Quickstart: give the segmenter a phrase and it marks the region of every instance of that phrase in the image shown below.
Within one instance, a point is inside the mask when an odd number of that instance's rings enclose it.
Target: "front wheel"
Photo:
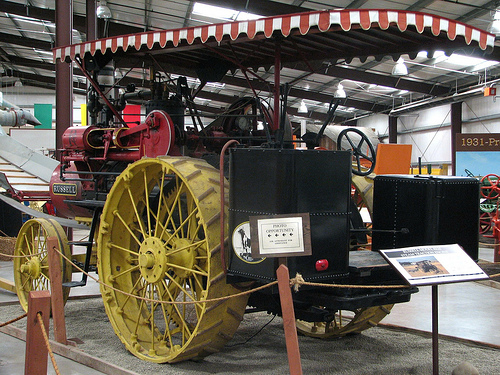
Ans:
[[[30,291],[46,290],[50,290],[50,285],[48,255],[48,245],[47,238],[52,237],[57,238],[59,250],[68,258],[71,259],[71,252],[65,232],[59,223],[52,219],[36,218],[25,222],[21,228],[17,237],[14,253],[14,278],[16,290],[22,308],[26,311],[28,310],[28,297]],[[72,264],[61,257],[62,283],[69,282],[72,278]],[[63,301],[65,303],[69,295],[70,288],[63,286]]]

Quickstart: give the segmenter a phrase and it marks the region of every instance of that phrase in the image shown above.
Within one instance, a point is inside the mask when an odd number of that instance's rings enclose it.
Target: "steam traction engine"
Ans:
[[[327,51],[345,52],[341,48],[331,49],[314,40],[318,35],[335,40],[338,27],[329,27],[337,18],[355,23],[359,16],[349,18],[350,10],[317,12],[271,18],[270,22],[248,21],[210,27],[195,27],[163,33],[152,32],[56,49],[55,57],[72,59],[92,84],[89,94],[90,127],[68,129],[64,135],[61,164],[54,172],[51,184],[52,199],[58,214],[90,223],[89,239],[70,243],[56,220],[32,219],[22,227],[16,246],[15,279],[20,302],[26,308],[28,291],[49,287],[46,260],[46,237],[57,237],[63,253],[71,257],[70,246],[86,246],[84,269],[88,271],[96,262],[105,310],[119,339],[136,357],[155,362],[173,362],[202,357],[220,350],[235,332],[248,306],[253,310],[281,314],[277,290],[271,287],[248,295],[232,296],[275,279],[276,260],[252,257],[248,250],[251,243],[250,218],[259,215],[306,214],[310,217],[312,255],[287,259],[291,274],[300,273],[306,281],[375,286],[361,289],[303,287],[293,295],[298,328],[303,334],[324,338],[356,333],[376,325],[396,303],[408,301],[415,288],[393,287],[402,281],[376,251],[349,251],[367,241],[362,221],[351,197],[352,184],[361,192],[368,207],[372,207],[372,178],[359,160],[375,161],[374,150],[366,137],[357,142],[350,139],[351,151],[317,151],[317,141],[341,101],[332,99],[321,131],[302,137],[309,149],[295,150],[290,125],[286,115],[288,86],[280,84],[281,57],[292,62],[307,54],[321,62]],[[176,82],[153,71],[150,75],[151,89],[145,93],[128,84],[120,96],[105,95],[104,90],[113,91],[116,85],[98,81],[113,57],[122,58],[130,53],[136,53],[138,66],[174,66],[196,70],[202,84],[220,80],[230,70],[240,69],[248,81],[249,66],[264,67],[274,64],[274,85],[269,105],[256,97],[238,99],[227,111],[208,126],[202,126],[187,80],[181,77]],[[414,207],[394,217],[384,234],[424,245],[424,240],[397,223],[399,219],[413,215]],[[123,121],[120,113],[127,102],[144,102],[148,112],[143,122],[133,127]],[[74,283],[71,279],[72,265],[63,261],[63,278],[66,296],[70,287],[86,284],[86,276]],[[413,17],[400,26],[406,11],[389,23],[395,34],[406,30]],[[441,38],[465,48],[461,40],[424,28],[427,38]],[[359,36],[386,25],[361,19],[364,27],[355,27]],[[297,53],[299,37],[310,44],[306,52]],[[376,55],[396,45],[383,41],[376,49]],[[225,157],[226,142],[231,140],[240,142]],[[187,109],[193,125],[185,126],[183,115]],[[409,50],[421,51],[421,45],[407,43]],[[168,49],[168,54],[148,53],[152,50]],[[368,39],[372,44],[381,30]],[[233,43],[242,32],[245,38]],[[388,18],[381,10],[380,20]],[[429,238],[435,238],[432,225]],[[283,30],[272,29],[282,24]],[[125,66],[133,61],[125,58]]]
[[[349,254],[351,217],[358,214],[351,200],[351,151],[295,150],[290,140],[289,122],[284,121],[281,129],[272,125],[272,110],[258,99],[239,99],[223,122],[200,129],[185,130],[183,121],[176,122],[167,111],[155,109],[147,114],[144,122],[134,127],[105,125],[107,121],[87,127],[71,127],[64,132],[61,165],[54,171],[51,183],[52,200],[59,215],[90,223],[90,236],[86,241],[68,241],[61,226],[54,220],[32,219],[22,227],[17,246],[18,253],[27,255],[15,261],[16,283],[21,304],[26,308],[28,290],[48,287],[44,256],[29,257],[46,244],[43,239],[55,235],[64,254],[71,258],[70,246],[86,246],[85,271],[96,265],[94,251],[97,246],[97,265],[100,281],[116,289],[101,286],[105,308],[115,331],[127,348],[138,357],[157,362],[174,362],[207,355],[221,348],[237,328],[247,307],[275,314],[281,314],[277,290],[273,289],[238,297],[215,302],[203,301],[235,294],[247,288],[274,280],[277,265],[273,259],[255,259],[241,256],[238,236],[248,228],[249,217],[257,213],[270,215],[308,212],[311,218],[313,256],[289,259],[291,272],[300,272],[307,281],[350,283],[400,283],[399,279],[377,254],[368,251]],[[305,287],[294,296],[299,330],[305,334],[324,338],[358,332],[377,324],[390,310],[393,303],[409,301],[413,289],[318,289]],[[229,138],[241,140],[242,146],[231,150],[229,160],[229,206],[226,198],[221,203],[220,192],[219,154],[224,142]],[[86,275],[79,281],[71,281],[71,265],[64,260],[63,277],[66,298],[70,287],[85,285]],[[221,253],[221,224],[230,240]],[[147,300],[197,302],[183,305],[162,304]],[[178,91],[168,101],[167,109],[174,108],[172,101],[181,105]],[[229,232],[221,220],[221,206],[225,217],[229,208]],[[259,124],[269,127],[266,132]]]

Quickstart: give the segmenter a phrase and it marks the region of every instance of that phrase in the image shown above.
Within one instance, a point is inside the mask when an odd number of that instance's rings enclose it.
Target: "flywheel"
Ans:
[[[30,291],[46,290],[50,290],[50,285],[48,255],[48,245],[47,238],[52,237],[57,238],[59,250],[68,258],[71,258],[71,252],[65,232],[59,223],[52,219],[36,218],[25,222],[18,233],[14,253],[14,278],[16,291],[22,308],[26,311],[28,310],[28,297]],[[62,283],[71,281],[72,277],[72,265],[61,256]],[[63,286],[63,299],[65,303],[69,295],[70,288]]]
[[[102,213],[98,242],[98,272],[102,282],[101,289],[106,312],[117,335],[131,353],[142,359],[158,363],[173,362],[202,357],[218,351],[233,335],[242,320],[248,297],[242,296],[206,302],[211,299],[230,296],[240,291],[226,283],[220,252],[220,201],[219,172],[201,159],[165,156],[154,159],[144,158],[132,164],[118,177],[109,194]]]

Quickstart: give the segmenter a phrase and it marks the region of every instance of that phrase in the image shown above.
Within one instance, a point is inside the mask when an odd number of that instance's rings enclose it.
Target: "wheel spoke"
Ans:
[[[141,245],[141,242],[136,236],[122,217],[119,212],[115,211],[113,214],[121,221],[125,228],[127,230],[137,243],[139,245]]]
[[[128,274],[139,269],[139,265],[137,265],[132,267],[131,267],[115,275],[113,275],[114,280],[115,279]]]
[[[134,295],[134,290],[141,290],[136,286],[141,282],[141,278],[138,278],[134,285],[128,291],[124,291],[129,295],[125,295],[125,297],[124,301],[122,301],[124,307],[129,301],[133,300],[132,299],[132,295]]]
[[[151,219],[150,214],[151,216],[149,201],[149,197],[148,184],[146,170],[143,170],[144,184],[144,190],[146,206],[146,213],[147,217],[148,231],[149,235],[151,235]]]
[[[26,259],[28,259],[28,255],[32,253],[30,249],[30,240],[29,242],[26,234],[23,234],[24,243],[22,243],[26,246],[27,252],[25,252],[23,248],[19,248],[20,252],[20,255],[22,255],[26,257]]]
[[[135,335],[137,335],[141,320],[142,316],[142,312],[145,304],[146,303],[144,299],[141,299],[139,303],[139,306],[136,318],[134,329],[133,331]],[[146,287],[143,287],[143,292],[141,296],[140,294],[140,297],[145,298],[147,291],[147,284]]]
[[[135,202],[134,198],[131,191],[130,187],[127,188],[127,189],[129,197],[131,202],[131,206],[132,206],[138,223],[140,228],[140,230],[144,238],[148,237],[147,236],[144,226],[143,220],[139,214],[137,210],[137,202]]]
[[[166,272],[166,276],[171,280],[169,281],[173,282],[185,295],[190,297],[191,301],[197,301],[195,296],[190,294],[189,291],[188,291],[180,284],[171,276],[167,273]],[[193,292],[194,294],[194,291]]]
[[[171,331],[169,328],[172,305],[165,306],[167,305],[163,304],[163,302],[160,306],[164,320],[166,325],[162,340],[167,342],[167,338],[171,348],[174,346],[172,338]],[[157,286],[159,291],[159,295],[162,300],[164,296],[164,294],[161,290],[162,285],[160,282]],[[168,312],[167,311],[167,306],[170,310],[170,313]]]
[[[188,216],[178,227],[170,236],[166,241],[167,243],[171,241],[173,238],[179,234],[179,232],[188,221],[189,220],[197,213],[197,209],[195,210],[193,210]]]
[[[31,286],[29,290],[27,288],[28,283],[32,284],[31,283],[31,278],[28,276],[26,276],[24,282],[23,280],[22,286],[25,291],[33,290]]]
[[[206,240],[202,240],[193,243],[186,246],[180,247],[174,250],[170,250],[168,251],[168,255],[171,256],[183,251],[187,250],[191,248],[192,248],[193,251],[197,250],[199,247],[205,243],[206,243]]]
[[[208,273],[194,270],[194,269],[181,266],[176,264],[170,263],[167,262],[166,265],[174,269],[178,269],[192,272],[199,275],[204,276],[208,276]]]
[[[347,136],[346,134],[346,139],[350,145],[352,149],[355,149],[356,148],[354,144],[354,143],[350,137],[351,136]]]
[[[154,319],[155,303],[153,302],[154,298],[154,284],[150,284],[149,290],[150,292],[150,297],[151,301],[150,304],[151,308],[149,317],[151,333],[150,342],[152,350],[155,351],[155,342],[154,331],[155,323],[154,325],[155,320]]]
[[[188,326],[183,317],[186,315],[184,313],[185,305],[181,306],[183,307],[183,313],[180,312],[177,304],[172,304],[173,310],[175,310],[176,315],[172,314],[171,313],[172,318],[175,322],[175,323],[181,328],[183,339],[186,332],[188,336],[191,336],[192,332],[190,331]],[[168,295],[168,296],[171,301],[176,301],[176,297],[173,296],[167,285],[165,289],[165,290]],[[175,320],[175,316],[179,319],[176,321]],[[183,300],[185,303],[185,297],[184,295]]]
[[[359,143],[358,144],[357,149],[360,150],[361,150],[362,144],[364,143],[364,139],[362,136],[361,139]]]
[[[160,214],[163,201],[163,193],[165,181],[165,177],[166,171],[162,166],[162,170],[160,184],[160,189],[158,201],[158,205],[156,217],[155,218],[154,216],[156,225],[155,226],[155,233],[156,235],[159,231],[159,226],[161,226],[161,224],[159,221]],[[162,229],[163,231],[163,226]]]
[[[118,245],[115,243],[111,243],[110,246],[117,249],[130,254],[133,255],[138,256],[138,252]]]
[[[165,221],[165,226],[159,238],[163,238],[164,233],[168,227],[168,223],[172,224],[172,228],[175,232],[176,229],[176,225],[173,219],[173,214],[175,211],[175,207],[177,206],[177,202],[179,202],[181,197],[182,189],[184,187],[184,183],[183,181],[179,187],[178,185],[178,181],[176,181],[177,191],[176,195],[173,202],[171,203],[172,209],[172,210],[169,209],[167,204],[165,204],[165,207],[168,215]]]

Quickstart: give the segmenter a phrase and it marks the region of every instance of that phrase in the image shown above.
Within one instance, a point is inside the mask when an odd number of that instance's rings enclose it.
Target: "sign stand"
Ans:
[[[439,343],[438,330],[438,285],[432,285],[432,342],[433,364],[433,375],[439,375],[439,351],[438,347]]]
[[[467,254],[457,243],[452,245],[434,245],[384,250],[380,250],[381,254],[402,277],[412,286],[431,285],[432,289],[432,335],[433,375],[439,375],[438,330],[438,285],[447,283],[471,281],[475,280],[488,279],[489,277]]]

